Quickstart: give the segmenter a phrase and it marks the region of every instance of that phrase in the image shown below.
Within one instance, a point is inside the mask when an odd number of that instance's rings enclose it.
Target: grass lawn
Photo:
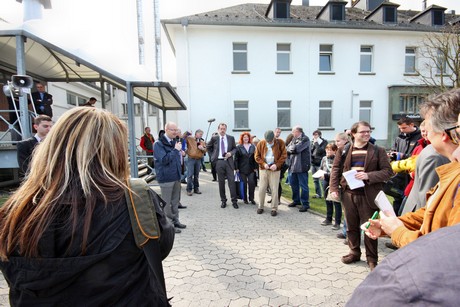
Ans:
[[[325,216],[326,214],[326,206],[325,202],[324,195],[321,195],[324,197],[320,199],[311,198],[315,193],[313,178],[311,177],[311,173],[309,173],[309,179],[310,201],[310,210],[321,214]],[[283,179],[282,180],[282,190],[283,188],[282,196],[287,199],[288,199],[290,203],[292,200],[292,194],[291,189],[289,185],[284,184],[286,178],[285,178]]]

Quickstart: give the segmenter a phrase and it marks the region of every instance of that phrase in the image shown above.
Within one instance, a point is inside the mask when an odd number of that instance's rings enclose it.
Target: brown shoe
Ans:
[[[370,271],[373,271],[377,265],[377,263],[375,262],[368,261],[368,265],[370,269]]]
[[[257,209],[257,214],[262,214],[264,211],[264,209],[259,209],[261,208]]]
[[[352,254],[349,254],[342,257],[341,260],[344,264],[349,264],[360,261],[360,256]]]
[[[271,216],[274,216],[272,217],[277,216],[277,211],[276,210],[272,210],[271,212]]]

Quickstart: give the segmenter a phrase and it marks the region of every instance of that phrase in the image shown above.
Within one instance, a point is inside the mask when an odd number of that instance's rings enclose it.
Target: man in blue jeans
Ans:
[[[310,139],[304,134],[303,130],[300,126],[296,126],[292,129],[293,139],[287,147],[287,152],[289,157],[290,163],[289,169],[290,173],[290,183],[292,191],[292,196],[293,202],[287,206],[291,207],[295,207],[298,205],[302,205],[298,212],[307,212],[310,207],[309,202],[308,172],[310,168],[311,159],[310,146]]]

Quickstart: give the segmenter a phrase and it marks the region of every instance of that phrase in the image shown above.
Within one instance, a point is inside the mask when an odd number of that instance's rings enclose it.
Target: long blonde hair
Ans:
[[[30,166],[30,172],[21,186],[6,202],[0,210],[0,258],[5,261],[11,253],[17,249],[20,254],[27,257],[38,257],[38,243],[44,232],[56,217],[65,210],[70,210],[67,224],[71,228],[73,241],[78,230],[82,229],[81,237],[82,255],[85,251],[92,215],[96,205],[101,202],[107,204],[123,197],[129,176],[127,142],[127,127],[116,116],[106,111],[94,108],[75,108],[64,113],[51,130],[44,141],[34,151]]]

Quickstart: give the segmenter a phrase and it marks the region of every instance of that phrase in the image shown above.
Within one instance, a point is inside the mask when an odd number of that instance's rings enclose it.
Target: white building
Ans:
[[[177,91],[187,105],[188,111],[177,115],[180,125],[185,129],[207,128],[207,119],[216,118],[212,131],[216,129],[219,122],[227,122],[230,134],[238,135],[244,130],[263,138],[264,130],[282,127],[284,138],[295,124],[301,125],[309,137],[315,129],[323,130],[323,137],[330,139],[359,120],[368,120],[375,129],[372,136],[387,147],[397,132],[396,121],[403,115],[418,116],[417,103],[424,99],[428,91],[420,82],[417,72],[428,59],[423,59],[419,50],[421,42],[428,33],[441,31],[445,25],[459,18],[453,13],[447,13],[445,8],[433,5],[421,12],[397,10],[399,5],[381,0],[369,0],[355,1],[352,7],[346,7],[347,1],[329,1],[324,7],[308,6],[308,0],[302,6],[290,6],[291,0],[273,0],[270,4],[246,4],[180,18],[161,21],[177,60]]]

